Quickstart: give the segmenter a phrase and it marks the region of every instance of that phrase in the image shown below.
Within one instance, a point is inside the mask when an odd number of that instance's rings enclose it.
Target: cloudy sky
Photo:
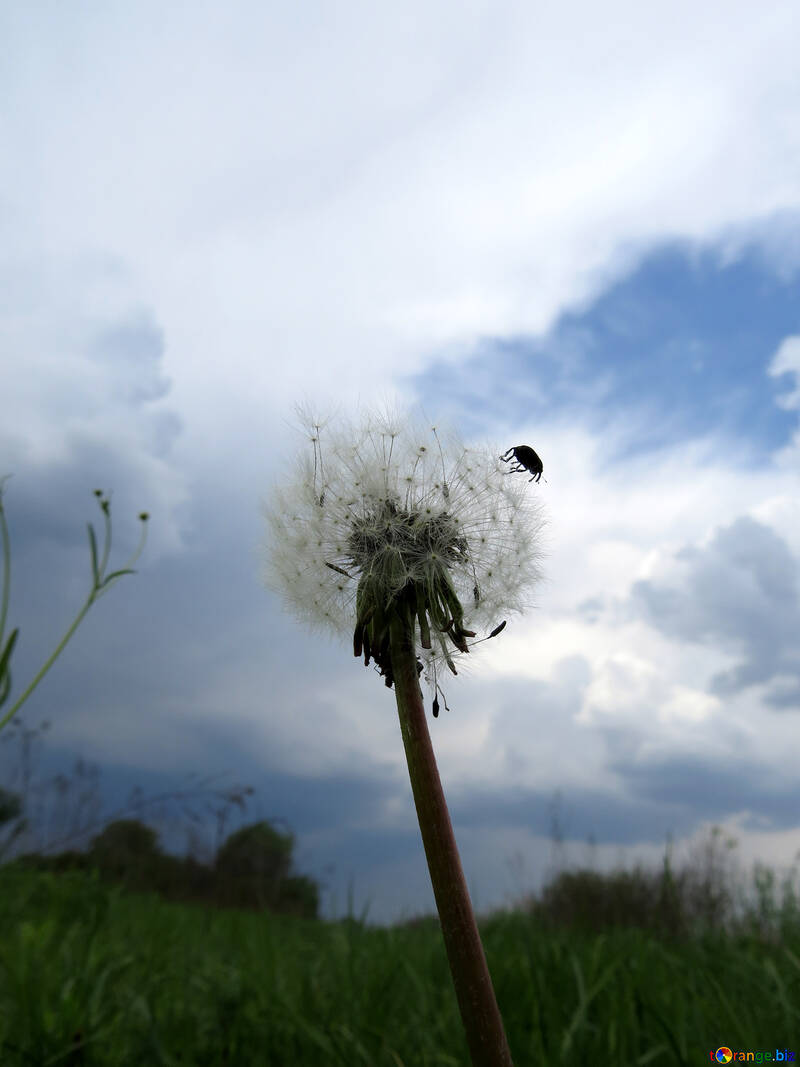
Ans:
[[[298,868],[325,881],[328,914],[353,905],[380,922],[433,907],[391,693],[341,645],[303,630],[258,582],[263,501],[302,442],[293,413],[298,400],[346,412],[392,398],[452,422],[468,441],[533,445],[544,459],[547,557],[536,608],[476,654],[470,676],[454,679],[432,732],[475,906],[489,909],[539,885],[550,864],[553,810],[575,863],[593,838],[598,865],[660,856],[668,833],[685,849],[716,822],[738,836],[742,857],[786,865],[800,847],[800,431],[800,75],[796,2],[491,4],[52,3],[0,3],[0,473],[13,473],[3,494],[13,544],[11,622],[22,630],[12,670],[17,694],[58,640],[88,592],[86,521],[100,518],[91,489],[113,489],[114,565],[121,565],[138,542],[140,509],[152,513],[140,571],[103,596],[22,713],[28,728],[49,719],[40,773],[69,770],[78,756],[101,767],[103,799],[111,807],[137,783],[149,794],[181,788],[191,772],[255,786],[249,816],[282,819],[296,832]],[[4,744],[3,782],[14,787],[20,749]]]

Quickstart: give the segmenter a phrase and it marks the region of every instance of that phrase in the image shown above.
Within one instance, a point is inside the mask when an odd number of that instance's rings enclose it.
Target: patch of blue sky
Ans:
[[[483,338],[456,375],[450,362],[437,363],[414,383],[422,397],[449,395],[454,403],[479,417],[489,413],[507,423],[574,418],[598,433],[611,423],[630,423],[616,458],[669,445],[673,440],[710,435],[742,444],[741,461],[765,463],[770,453],[787,442],[796,426],[796,413],[779,407],[775,399],[793,386],[791,376],[771,377],[767,369],[782,340],[800,331],[797,273],[775,272],[755,248],[745,249],[734,262],[726,261],[717,249],[700,250],[687,243],[672,243],[650,252],[633,270],[580,309],[562,314],[547,334],[541,337]]]

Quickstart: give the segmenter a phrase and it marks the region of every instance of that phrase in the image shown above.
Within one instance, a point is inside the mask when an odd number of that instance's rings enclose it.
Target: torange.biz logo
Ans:
[[[769,1063],[786,1063],[795,1062],[795,1054],[792,1050],[780,1049],[755,1051],[751,1050],[747,1051],[740,1050],[735,1051],[725,1045],[714,1051],[710,1051],[709,1056],[712,1061],[723,1063],[735,1063],[744,1062],[760,1064]]]

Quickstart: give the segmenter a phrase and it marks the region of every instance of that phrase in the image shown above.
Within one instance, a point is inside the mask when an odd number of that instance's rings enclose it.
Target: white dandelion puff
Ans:
[[[392,682],[389,647],[389,620],[393,611],[410,613],[426,679],[435,687],[436,666],[456,672],[455,662],[470,650],[469,638],[496,628],[501,621],[529,607],[540,574],[542,511],[536,495],[523,479],[507,478],[496,450],[468,448],[451,431],[380,413],[353,424],[344,420],[333,426],[307,415],[308,444],[299,457],[292,477],[274,492],[265,510],[269,533],[263,576],[267,585],[282,594],[291,611],[302,621],[353,638],[355,654],[375,661],[389,686]]]

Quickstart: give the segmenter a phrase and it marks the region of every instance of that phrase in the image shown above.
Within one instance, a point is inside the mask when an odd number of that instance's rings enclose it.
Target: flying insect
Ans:
[[[533,475],[529,480],[539,482],[543,473],[543,464],[541,459],[532,447],[525,445],[520,445],[509,449],[503,455],[499,457],[502,462],[515,463],[506,473],[529,472]]]

